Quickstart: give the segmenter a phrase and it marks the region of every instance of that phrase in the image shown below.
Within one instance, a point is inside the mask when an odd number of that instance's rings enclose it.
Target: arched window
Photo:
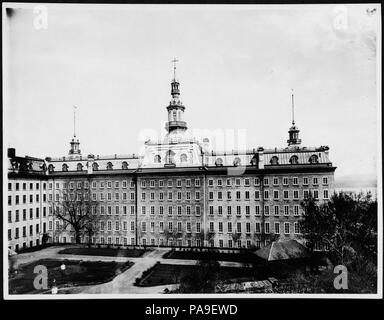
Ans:
[[[223,166],[223,162],[222,158],[217,158],[215,161],[215,165],[218,166]]]
[[[62,166],[62,171],[67,172],[68,170],[68,165],[64,163]]]
[[[113,170],[113,164],[110,162],[108,162],[107,165],[107,170]]]
[[[80,163],[78,163],[77,166],[77,171],[82,171],[83,169],[83,165]]]
[[[98,171],[99,166],[98,163],[94,162],[92,165],[92,170],[94,171]]]
[[[177,121],[177,112],[175,109],[173,112],[173,121]]]
[[[237,166],[241,165],[241,159],[238,157],[236,157],[233,162],[234,167],[235,166]]]
[[[154,163],[161,163],[161,156],[159,155],[155,155],[154,159]]]
[[[50,165],[49,163],[48,170],[50,173],[53,172],[54,172],[54,167],[51,163]]]
[[[128,168],[128,163],[125,161],[123,161],[122,164],[122,168],[123,170],[127,170]]]
[[[173,164],[175,163],[174,158],[175,154],[172,150],[168,150],[166,156],[166,163],[169,164]]]
[[[187,162],[187,155],[185,154],[181,154],[180,159],[181,162]]]
[[[273,165],[278,165],[279,164],[279,160],[277,156],[273,156],[270,161],[270,164]]]
[[[289,159],[290,164],[298,164],[298,157],[296,155],[292,155],[294,156],[291,156],[290,161]]]
[[[314,164],[318,163],[318,156],[314,154],[315,155],[313,155],[309,158],[309,162],[312,164]]]

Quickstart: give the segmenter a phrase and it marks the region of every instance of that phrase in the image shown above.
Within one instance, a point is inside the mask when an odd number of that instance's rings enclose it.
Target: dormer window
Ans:
[[[185,154],[181,154],[180,159],[181,162],[187,162],[187,155]]]
[[[154,159],[154,163],[161,163],[161,156],[159,155],[155,155]]]
[[[95,161],[92,165],[92,170],[94,171],[98,171],[99,166]]]
[[[215,162],[215,165],[218,166],[223,166],[223,162],[222,158],[217,158]]]
[[[298,164],[298,157],[296,155],[292,155],[294,156],[291,156],[290,161],[289,159],[290,164]]]
[[[273,156],[270,161],[270,164],[273,165],[278,165],[279,164],[279,160],[277,156]]]
[[[309,162],[312,164],[314,164],[318,163],[318,157],[317,155],[313,155],[309,158]]]
[[[113,164],[110,162],[108,162],[107,165],[107,170],[113,170]]]
[[[49,173],[54,172],[54,167],[51,163],[48,167],[48,169]]]
[[[238,157],[236,157],[233,162],[234,167],[235,166],[237,166],[241,165],[241,159]]]
[[[128,163],[125,161],[123,161],[122,164],[122,168],[123,170],[127,170],[128,168]]]
[[[83,169],[83,165],[80,163],[78,163],[77,166],[77,171],[82,171]]]
[[[62,166],[62,170],[63,172],[67,172],[68,170],[68,165],[67,164],[63,164]]]

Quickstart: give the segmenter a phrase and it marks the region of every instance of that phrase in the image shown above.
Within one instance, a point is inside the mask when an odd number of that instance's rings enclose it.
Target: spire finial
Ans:
[[[76,137],[76,112],[77,106],[73,105],[74,111],[74,137]]]
[[[295,125],[294,116],[294,91],[295,90],[291,89],[292,105],[292,125]]]
[[[174,56],[174,60],[173,58],[172,62],[174,66],[173,65],[174,73],[174,80],[176,80],[176,63],[180,60],[177,60]]]

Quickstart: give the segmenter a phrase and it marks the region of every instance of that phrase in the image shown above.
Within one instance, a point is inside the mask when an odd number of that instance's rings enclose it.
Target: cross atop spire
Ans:
[[[171,61],[173,63],[174,75],[174,79],[176,79],[176,63],[180,61],[175,58]]]
[[[76,112],[77,106],[73,106],[74,110],[74,137],[76,137]]]
[[[292,125],[295,125],[294,116],[294,93],[293,89],[291,89],[291,93],[292,105]]]

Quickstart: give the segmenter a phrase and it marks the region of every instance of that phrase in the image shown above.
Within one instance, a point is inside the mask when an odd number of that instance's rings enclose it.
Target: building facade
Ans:
[[[16,156],[15,149],[8,149],[8,205],[7,209],[8,233],[8,247],[14,250],[18,251],[23,248],[31,247],[40,245],[43,240],[43,235],[48,233],[48,208],[47,193],[48,177],[46,174],[46,165],[43,159],[28,157],[20,157]]]
[[[171,84],[171,100],[167,107],[168,119],[166,125],[167,135],[159,141],[146,141],[144,155],[82,156],[79,146],[79,141],[74,134],[68,156],[59,158],[47,157],[44,162],[48,210],[46,226],[52,242],[74,242],[74,234],[54,214],[64,192],[69,193],[85,188],[91,199],[98,204],[92,209],[97,227],[93,235],[84,234],[82,241],[103,244],[119,245],[210,246],[225,248],[261,247],[277,237],[284,238],[296,238],[300,233],[298,222],[302,214],[300,202],[311,194],[320,201],[327,201],[333,192],[335,168],[329,159],[329,148],[325,146],[314,148],[302,147],[298,129],[293,119],[286,148],[265,149],[260,147],[249,150],[233,150],[229,152],[217,152],[210,150],[208,138],[201,142],[189,136],[184,115],[185,107],[180,99],[179,83],[175,76]]]

